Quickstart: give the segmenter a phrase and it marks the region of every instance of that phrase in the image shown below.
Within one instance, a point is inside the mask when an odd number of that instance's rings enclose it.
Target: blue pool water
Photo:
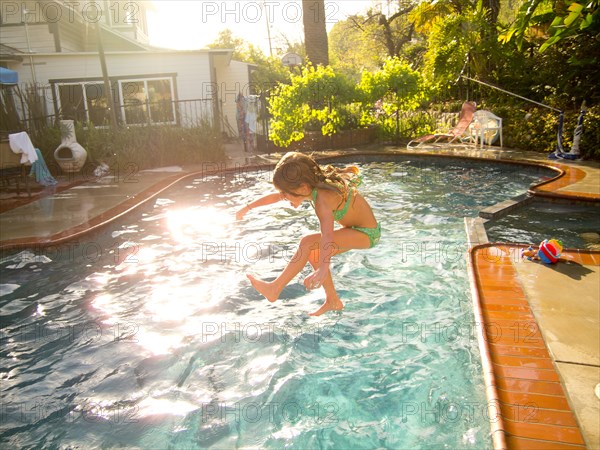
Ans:
[[[536,246],[545,239],[555,238],[561,240],[565,248],[596,249],[600,248],[600,204],[580,205],[556,204],[542,201],[536,201],[530,204],[518,209],[499,219],[486,223],[486,230],[490,241],[497,242],[509,242],[529,244]]]
[[[479,209],[523,192],[541,174],[521,168],[490,167],[454,162],[369,162],[361,165],[365,181],[361,189],[384,227],[381,243],[371,250],[350,252],[336,257],[332,266],[335,284],[347,308],[315,319],[305,314],[322,304],[322,291],[306,292],[299,282],[309,270],[285,289],[279,301],[271,305],[253,290],[243,274],[250,271],[263,277],[274,277],[292,254],[301,235],[319,229],[317,220],[308,204],[295,211],[284,203],[249,213],[241,223],[233,221],[235,209],[270,188],[268,171],[189,179],[163,193],[155,201],[97,234],[64,246],[22,251],[3,257],[0,304],[1,380],[0,442],[6,447],[82,448],[97,447],[158,448],[325,448],[329,449],[492,448],[489,423],[467,279],[463,217],[476,215]]]

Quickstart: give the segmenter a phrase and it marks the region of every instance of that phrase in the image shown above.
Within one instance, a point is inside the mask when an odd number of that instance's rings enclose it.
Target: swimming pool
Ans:
[[[3,274],[0,302],[2,403],[0,441],[13,446],[188,448],[490,448],[488,410],[484,394],[464,256],[466,249],[463,216],[475,216],[480,209],[518,194],[539,178],[539,171],[455,161],[407,160],[400,162],[366,162],[361,165],[365,181],[362,189],[383,226],[382,242],[372,250],[341,254],[332,265],[335,283],[346,310],[312,319],[305,314],[323,301],[320,291],[306,292],[298,282],[286,287],[279,301],[271,305],[252,289],[244,275],[248,270],[268,278],[280,271],[302,234],[319,228],[310,206],[295,211],[285,205],[251,212],[243,222],[235,223],[232,216],[237,206],[269,189],[269,172],[236,173],[220,176],[198,176],[162,193],[154,202],[94,236],[56,248],[32,249],[4,257],[0,264]]]
[[[565,248],[600,248],[600,205],[592,202],[588,205],[576,204],[552,203],[545,201],[535,201],[514,211],[499,219],[488,222],[486,228],[489,240],[495,242],[509,242],[531,244],[536,246],[544,239],[556,238],[561,240]]]

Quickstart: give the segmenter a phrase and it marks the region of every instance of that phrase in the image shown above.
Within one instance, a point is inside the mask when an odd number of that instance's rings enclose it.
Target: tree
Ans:
[[[289,69],[284,66],[279,57],[267,57],[260,49],[240,38],[235,37],[230,29],[226,29],[220,32],[216,40],[207,47],[220,50],[220,48],[233,50],[233,59],[252,64],[256,66],[253,70],[250,76],[250,93],[255,94],[264,94],[268,96],[273,89],[280,83],[289,83],[291,74]]]
[[[325,5],[324,0],[302,0],[303,20],[306,52],[308,60],[315,66],[320,65],[326,66],[329,65],[328,44],[328,40],[326,26]]]
[[[401,56],[405,46],[413,41],[414,36],[414,26],[408,19],[410,12],[415,8],[416,4],[411,1],[400,0],[394,3],[395,11],[384,13],[381,3],[366,11],[365,15],[359,15],[351,16],[347,19],[351,26],[360,31],[366,41],[375,42],[378,47],[383,51],[382,58],[391,57],[397,57]]]
[[[310,64],[302,68],[301,75],[292,75],[290,84],[281,84],[271,96],[269,102],[269,109],[273,117],[270,129],[270,137],[276,145],[287,147],[291,142],[300,140],[305,136],[305,131],[319,129],[323,136],[329,136],[342,129],[348,119],[350,106],[355,100],[355,87],[343,75],[334,72],[331,66],[319,66],[315,67]]]
[[[251,72],[251,81],[255,94],[263,93],[267,95],[280,84],[289,84],[291,74],[289,68],[285,67],[279,57],[268,57],[260,50],[250,44],[245,61],[253,64],[257,67]]]
[[[336,71],[339,71],[358,82],[364,69],[371,71],[376,70],[382,65],[386,57],[386,52],[382,45],[375,39],[370,39],[366,31],[356,26],[356,22],[364,22],[365,18],[357,17],[337,22],[332,28],[329,34],[330,62]]]
[[[215,49],[229,49],[233,50],[233,59],[240,61],[245,61],[245,58],[248,52],[249,44],[241,38],[235,37],[230,29],[225,29],[220,31],[216,40],[207,46],[208,48]]]
[[[570,37],[583,38],[587,35],[591,38],[597,37],[600,26],[599,0],[592,0],[585,4],[577,2],[571,2],[568,7],[562,1],[553,6],[546,0],[525,0],[519,10],[514,24],[504,30],[500,37],[501,41],[505,43],[514,38],[520,49],[528,31],[541,25],[550,25],[547,38],[538,51],[543,52],[550,46]]]
[[[380,11],[369,10],[367,14],[367,21],[376,21],[379,31],[379,37],[385,45],[389,57],[398,57],[404,45],[408,43],[413,39],[414,27],[407,19],[408,15],[414,8],[416,4],[405,4],[405,2],[399,2],[398,10],[388,17]]]
[[[498,38],[506,46],[515,46],[527,56],[527,63],[519,73],[527,78],[529,89],[541,96],[541,101],[564,106],[570,103],[577,109],[582,98],[587,99],[590,106],[600,100],[600,90],[598,84],[600,61],[600,15],[597,0],[592,0],[584,5],[575,1],[565,3],[553,0],[525,0],[520,8],[512,25],[505,28]]]
[[[495,27],[497,23],[500,12],[501,4],[500,0],[482,0],[482,6],[488,9],[488,13],[487,18],[490,25],[491,25],[490,30],[495,32]]]
[[[504,62],[497,37],[496,26],[490,22],[497,19],[498,14],[486,6],[493,2],[480,0],[474,3],[464,0],[446,0],[438,2],[424,2],[412,12],[411,17],[417,31],[427,35],[427,50],[424,57],[424,71],[429,79],[441,89],[445,89],[454,84],[460,74],[464,71],[472,76],[493,81]],[[493,8],[498,8],[493,4]]]
[[[470,73],[475,76],[486,74],[485,66],[488,61],[484,52],[480,51],[481,45],[481,36],[480,31],[483,21],[482,17],[472,13],[466,14],[453,13],[440,20],[434,21],[430,30],[428,42],[428,48],[425,55],[424,71],[428,78],[442,90],[455,81],[468,61],[470,65]]]
[[[424,98],[426,91],[423,79],[419,73],[411,68],[409,64],[398,58],[388,58],[381,69],[375,72],[364,71],[359,87],[363,95],[363,102],[367,110],[371,110],[370,106],[378,102],[381,106],[384,128],[394,128],[397,142],[400,136],[400,111],[413,111]]]

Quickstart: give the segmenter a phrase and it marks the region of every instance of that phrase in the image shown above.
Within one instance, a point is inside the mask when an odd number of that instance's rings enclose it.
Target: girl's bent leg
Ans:
[[[365,249],[370,247],[370,240],[365,234],[353,229],[347,228],[342,228],[334,231],[334,241],[335,249],[334,254],[339,254],[351,249]],[[327,278],[323,285],[326,293],[325,303],[316,311],[310,314],[312,316],[318,316],[326,312],[336,310],[341,310],[345,307],[334,287],[330,272]],[[316,257],[312,267],[318,267],[318,251],[315,251]]]
[[[316,268],[319,263],[318,254],[320,247],[321,233],[315,233],[302,238],[295,254],[283,271],[275,280],[269,282],[247,275],[255,289],[272,302],[276,301],[284,287],[297,275],[312,257],[311,264]],[[370,240],[363,232],[348,228],[342,228],[334,231],[334,249],[332,256],[346,251],[350,249],[365,249],[370,247]],[[330,272],[323,285],[326,293],[325,303],[316,311],[309,315],[317,316],[331,310],[342,310],[344,306],[337,293]]]
[[[311,316],[318,316],[326,312],[333,310],[342,310],[344,306],[335,289],[331,273],[329,273],[322,286],[324,288],[326,295],[325,303],[317,310],[308,314]],[[315,271],[318,267],[319,261],[319,250],[314,249],[310,254],[309,261]]]
[[[290,281],[303,269],[307,262],[310,254],[313,249],[318,248],[320,240],[320,233],[304,236],[300,242],[299,246],[294,255],[282,272],[274,281],[268,282],[257,278],[251,275],[247,275],[254,288],[271,302],[273,302],[277,300],[281,292]]]

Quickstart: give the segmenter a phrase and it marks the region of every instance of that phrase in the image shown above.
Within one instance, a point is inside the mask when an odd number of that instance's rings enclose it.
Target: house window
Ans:
[[[105,92],[105,88],[104,84],[85,84],[85,91],[88,116],[89,121],[95,124],[106,124],[110,122],[110,114],[108,108],[108,100]]]
[[[85,104],[83,90],[83,86],[80,84],[67,84],[58,86],[60,106],[60,114],[63,119],[72,120],[83,122],[87,120],[85,109]]]
[[[58,95],[61,117],[64,119],[69,119],[81,122],[91,122],[97,125],[102,125],[109,122],[108,103],[105,93],[104,85],[101,83],[69,83],[69,84],[58,84]]]
[[[122,101],[122,116],[126,124],[161,123],[175,123],[175,112],[173,100],[174,97],[173,92],[172,79],[165,79],[128,80],[119,82]]]
[[[121,121],[127,125],[152,124],[176,124],[173,83],[171,78],[149,78],[147,79],[135,79],[119,80],[118,84],[113,82],[113,98],[117,102],[120,98]],[[55,84],[55,91],[61,118],[84,122],[91,122],[97,126],[107,125],[110,121],[110,113],[108,109],[108,101],[103,81],[72,81]],[[118,88],[119,96],[115,95]]]

